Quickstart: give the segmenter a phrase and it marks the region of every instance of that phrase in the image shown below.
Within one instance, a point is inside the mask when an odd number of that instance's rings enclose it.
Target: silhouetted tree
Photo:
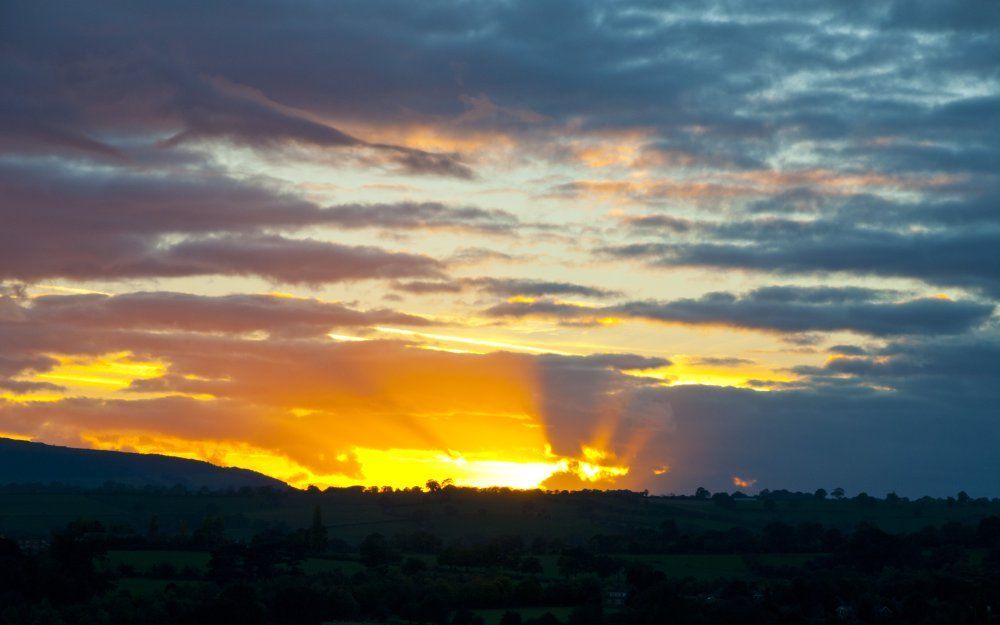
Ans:
[[[543,573],[543,568],[540,560],[536,557],[526,557],[521,560],[520,566],[520,570],[525,573],[532,575],[537,575]]]
[[[394,561],[398,559],[398,555],[394,553],[385,537],[379,533],[374,533],[367,536],[362,542],[359,549],[362,562],[369,566],[380,566]]]
[[[327,529],[323,522],[321,509],[318,503],[314,508],[312,520],[308,535],[309,547],[315,551],[323,551],[327,548],[328,542],[328,536]]]
[[[522,618],[519,613],[510,611],[506,611],[502,616],[500,620],[500,625],[522,625]]]

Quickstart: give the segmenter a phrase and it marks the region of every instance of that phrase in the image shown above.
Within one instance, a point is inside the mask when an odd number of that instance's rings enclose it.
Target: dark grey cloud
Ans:
[[[994,305],[969,301],[954,301],[928,298],[897,302],[870,295],[866,299],[817,297],[809,288],[803,296],[789,299],[772,298],[763,290],[736,296],[726,293],[712,293],[697,299],[677,300],[665,303],[651,302],[628,303],[621,306],[621,311],[633,317],[658,321],[703,325],[716,324],[752,329],[782,332],[818,332],[849,331],[877,336],[916,334],[950,334],[964,332],[981,324],[993,313]]]
[[[988,387],[991,379],[995,379],[1000,343],[994,335],[980,334],[949,338],[942,337],[893,342],[882,348],[859,354],[845,354],[828,361],[823,370],[835,374],[847,374],[866,380],[917,393],[933,388],[943,395],[956,397],[964,393],[976,393]],[[975,398],[974,394],[968,397],[969,402]]]
[[[427,294],[456,293],[462,292],[467,286],[463,281],[411,281],[407,282],[396,282],[391,287],[396,291],[420,295]]]
[[[687,361],[692,364],[703,365],[717,367],[737,367],[756,363],[751,359],[735,357],[695,357]]]
[[[514,255],[496,250],[480,247],[466,247],[458,250],[447,259],[448,264],[466,265],[483,263],[488,262],[513,262],[521,259]]]
[[[116,123],[156,129],[171,137],[225,137],[249,143],[287,140],[348,147],[364,141],[338,129],[327,120],[399,121],[456,118],[481,96],[498,103],[486,114],[462,118],[463,125],[523,130],[523,117],[508,110],[532,110],[554,125],[577,119],[590,128],[652,127],[658,131],[653,144],[688,153],[712,166],[764,161],[779,139],[839,138],[854,141],[892,133],[977,138],[969,122],[948,116],[935,126],[923,118],[981,96],[953,88],[945,102],[931,96],[951,86],[947,79],[959,76],[970,83],[995,78],[996,38],[988,35],[998,25],[992,8],[968,9],[944,1],[902,9],[894,2],[874,2],[868,11],[830,0],[805,7],[783,3],[720,2],[707,6],[652,6],[640,1],[568,9],[558,3],[521,1],[496,5],[447,0],[414,5],[400,1],[374,6],[361,2],[286,5],[275,1],[236,6],[140,3],[89,8],[21,2],[7,3],[4,36],[19,97],[9,96],[22,112],[34,109],[50,136],[64,132],[63,144],[103,134]]]
[[[657,267],[706,267],[740,269],[781,274],[822,274],[838,272],[889,277],[908,277],[938,285],[977,289],[996,297],[1000,292],[1000,257],[994,251],[1000,247],[1000,228],[993,226],[908,232],[892,229],[861,227],[829,222],[817,223],[772,222],[765,224],[729,224],[720,229],[728,232],[718,240],[662,243],[658,242],[626,244],[602,249],[601,253],[612,257],[641,259]]]
[[[313,226],[327,226],[345,229],[382,228],[391,230],[444,229],[511,235],[519,224],[518,218],[506,211],[469,206],[457,207],[431,202],[348,204],[323,207],[282,189],[242,182],[214,172],[206,174],[194,170],[203,163],[193,162],[192,167],[166,175],[155,172],[109,171],[83,174],[66,172],[50,165],[34,166],[0,165],[0,189],[3,193],[0,210],[6,222],[27,227],[37,227],[54,221],[86,232],[170,233],[245,232],[267,228],[298,229]]]
[[[836,354],[854,356],[859,356],[867,353],[866,349],[860,346],[841,344],[832,346],[827,350],[831,353]]]
[[[470,289],[501,297],[510,297],[519,296],[536,297],[558,295],[573,295],[594,298],[604,298],[619,294],[619,292],[607,289],[567,282],[512,278],[467,278],[449,281],[415,281],[394,283],[393,288],[399,291],[417,294],[444,293],[455,293]]]
[[[410,277],[441,277],[444,272],[443,264],[426,256],[388,251],[373,247],[344,245],[309,239],[296,239],[273,235],[233,235],[188,239],[173,245],[160,245],[143,237],[133,236],[79,240],[72,248],[60,247],[55,239],[45,240],[46,245],[36,245],[24,240],[14,241],[13,233],[7,233],[11,243],[0,252],[0,277],[31,282],[47,278],[67,278],[73,280],[108,280],[219,275],[240,276],[257,276],[280,283],[317,285],[331,282]]]
[[[818,487],[844,487],[850,492],[884,493],[892,491],[911,496],[952,495],[962,489],[989,497],[997,491],[1000,463],[992,450],[1000,439],[1000,427],[995,414],[996,391],[980,381],[967,387],[974,395],[941,394],[935,389],[919,392],[870,389],[853,381],[838,387],[820,387],[762,393],[744,389],[680,386],[665,390],[663,399],[670,407],[674,427],[657,459],[671,469],[659,483],[664,491],[690,492],[700,484],[714,490],[732,490],[732,475],[757,479],[757,488],[786,488],[810,491]]]
[[[576,295],[597,298],[609,297],[618,293],[612,290],[566,282],[522,279],[477,278],[469,281],[473,286],[485,292],[493,295],[510,297],[519,295],[528,296],[563,295]]]
[[[668,367],[672,364],[670,360],[660,357],[650,357],[625,353],[599,353],[583,356],[544,355],[539,357],[542,362],[560,366],[615,370],[619,371],[655,369]]]
[[[783,333],[848,331],[876,336],[954,334],[968,331],[984,323],[992,314],[995,305],[973,301],[956,301],[934,298],[899,300],[895,292],[853,287],[782,287],[762,287],[740,295],[723,292],[713,292],[696,299],[681,299],[669,301],[636,301],[596,308],[584,307],[552,301],[517,301],[498,304],[485,311],[491,315],[501,317],[547,316],[575,323],[603,317],[621,317],[660,322],[693,325],[715,325]]]
[[[669,215],[658,214],[650,214],[652,215],[629,216],[623,219],[624,223],[630,228],[641,231],[653,230],[659,232],[671,232],[682,233],[687,232],[692,229],[694,223],[690,220]]]
[[[323,208],[288,193],[217,176],[190,174],[180,179],[149,174],[100,173],[89,175],[43,172],[36,167],[0,167],[0,218],[5,226],[0,232],[0,279],[31,281],[56,277],[85,280],[212,275],[256,275],[280,282],[311,284],[373,278],[444,277],[444,264],[427,256],[285,236],[274,232],[319,227],[350,229],[365,226],[393,231],[442,228],[494,233],[510,232],[516,222],[508,213],[474,208],[453,208],[437,204],[392,204],[352,205]]]
[[[149,257],[137,259],[134,264],[122,268],[122,277],[188,276],[195,275],[255,275],[279,282],[298,284],[312,284],[378,278],[392,278],[443,275],[443,265],[427,256],[387,251],[374,247],[342,245],[309,239],[293,239],[273,235],[269,236],[226,236],[187,240]]]
[[[106,11],[80,13],[68,6],[40,8],[22,2],[5,6],[6,24],[17,24],[17,28],[5,28],[7,69],[5,76],[12,86],[0,110],[1,147],[15,150],[67,152],[120,160],[129,158],[127,152],[112,144],[124,133],[158,137],[156,144],[166,149],[203,141],[224,140],[252,147],[271,149],[291,144],[321,149],[349,150],[370,164],[385,165],[398,172],[473,179],[474,173],[458,154],[438,153],[358,138],[319,118],[318,112],[278,103],[253,85],[234,83],[222,73],[194,59],[194,49],[185,45],[183,32],[193,33],[163,14],[162,30],[150,29],[149,18],[156,7],[106,7]],[[55,42],[33,28],[56,24],[60,32]],[[228,12],[222,8],[203,17],[211,19]],[[217,46],[221,41],[202,40],[202,45]],[[185,20],[183,9],[171,17]]]
[[[81,328],[153,330],[158,331],[247,333],[261,330],[277,336],[320,336],[337,327],[364,327],[379,324],[389,324],[419,326],[430,324],[425,318],[389,310],[357,310],[341,304],[315,300],[252,294],[237,294],[221,296],[206,296],[172,292],[133,292],[111,296],[94,294],[67,296],[43,296],[32,299],[24,320],[43,325],[66,324]]]
[[[384,228],[394,230],[423,229],[448,229],[507,235],[513,235],[520,223],[517,217],[507,211],[474,207],[451,207],[438,203],[403,202],[396,204],[361,204],[334,206],[321,211],[323,222],[345,228]]]

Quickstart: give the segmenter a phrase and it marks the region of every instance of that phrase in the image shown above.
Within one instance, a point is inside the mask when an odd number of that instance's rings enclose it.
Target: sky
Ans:
[[[254,469],[300,486],[414,486],[431,479],[475,486],[648,489],[652,493],[844,487],[848,492],[1000,496],[1000,205],[1000,4],[993,2],[826,1],[604,2],[401,0],[74,3],[9,0],[0,4],[0,435],[67,446],[159,453]]]

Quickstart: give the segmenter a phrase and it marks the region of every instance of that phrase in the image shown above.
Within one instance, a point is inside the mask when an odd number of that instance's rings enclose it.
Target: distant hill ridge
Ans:
[[[0,484],[59,483],[73,486],[94,487],[110,482],[139,486],[151,485],[168,487],[179,485],[189,488],[201,488],[218,489],[267,486],[279,488],[290,488],[284,482],[247,469],[218,467],[207,462],[150,454],[82,449],[0,438]]]

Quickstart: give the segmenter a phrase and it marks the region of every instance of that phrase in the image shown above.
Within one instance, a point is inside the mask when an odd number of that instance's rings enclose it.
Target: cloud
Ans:
[[[674,427],[668,440],[658,448],[660,461],[672,467],[658,487],[677,492],[690,492],[699,485],[728,491],[730,475],[753,474],[759,488],[789,488],[809,491],[821,486],[879,493],[894,491],[916,496],[925,494],[948,495],[963,487],[982,494],[994,492],[991,477],[1000,467],[991,449],[1000,434],[991,406],[999,398],[982,375],[950,391],[936,385],[920,389],[918,379],[896,391],[870,389],[865,378],[835,385],[763,392],[739,389],[690,386],[678,386],[665,391],[664,400],[671,405]]]
[[[321,222],[344,228],[383,228],[394,230],[424,229],[429,230],[439,229],[488,233],[502,235],[514,235],[519,225],[519,220],[512,214],[506,211],[473,207],[451,207],[438,203],[421,203],[406,202],[398,204],[351,205],[333,206],[322,211]]]
[[[44,354],[70,355],[85,364],[108,354],[127,353],[135,360],[152,359],[163,364],[160,374],[133,379],[126,392],[135,398],[67,398],[56,401],[0,400],[0,430],[80,445],[92,440],[189,441],[192,447],[224,442],[243,444],[288,458],[315,473],[358,477],[359,466],[352,460],[353,448],[459,450],[465,453],[524,453],[529,460],[544,458],[547,445],[557,454],[579,455],[583,446],[598,442],[624,460],[634,457],[650,435],[670,429],[669,414],[651,380],[627,375],[623,371],[670,366],[666,359],[620,354],[568,356],[498,353],[483,355],[429,351],[401,341],[336,342],[317,336],[331,325],[375,323],[398,314],[385,311],[359,312],[310,300],[241,296],[199,297],[164,292],[115,296],[48,296],[10,306],[0,321],[0,351],[10,360],[2,378],[5,388],[24,393],[36,375],[55,372],[60,363]],[[246,336],[248,330],[267,330],[267,337]]]
[[[670,490],[730,488],[732,476],[753,476],[761,487],[817,487],[943,493],[996,488],[996,302],[1000,292],[998,72],[1000,14],[983,3],[729,1],[568,5],[544,0],[294,3],[271,0],[221,6],[151,2],[90,6],[12,0],[4,5],[0,106],[0,281],[98,280],[106,290],[128,290],[128,281],[180,277],[189,288],[222,292],[234,280],[197,281],[208,276],[244,276],[308,287],[361,280],[386,280],[392,293],[366,283],[351,295],[370,302],[409,291],[508,299],[487,312],[500,318],[542,317],[581,326],[624,319],[777,333],[780,347],[815,345],[770,392],[694,386],[676,387],[631,372],[671,366],[668,360],[627,355],[571,356],[431,352],[418,343],[373,340],[339,344],[322,335],[333,326],[365,339],[372,324],[427,325],[429,319],[378,307],[244,295],[213,296],[158,292],[28,299],[21,285],[0,286],[0,391],[0,428],[76,444],[156,445],[218,459],[222,445],[244,445],[294,460],[300,469],[362,478],[365,468],[351,445],[520,452],[549,444],[568,457],[595,443],[636,468],[615,484]],[[109,353],[157,363],[163,375],[137,378],[113,397],[72,397],[80,388],[43,377],[66,368],[67,357],[97,368]],[[294,179],[328,175],[350,199],[325,207],[275,184],[250,181],[262,171]],[[566,267],[600,279],[635,263],[671,274],[661,287],[654,279],[564,280]],[[743,289],[696,296],[656,292],[698,283],[707,267]],[[804,286],[821,276],[875,288],[769,287],[775,275]],[[534,261],[530,278],[498,278],[487,264]],[[819,352],[819,344],[838,331],[876,338]],[[408,201],[365,203],[399,176],[415,176],[393,191]],[[738,352],[731,357],[684,356],[684,361],[715,367],[747,364]],[[474,248],[485,235],[518,249]],[[477,264],[477,277],[449,275],[449,268]],[[61,393],[67,397],[47,404],[24,399]],[[956,299],[925,298],[931,284]],[[475,206],[487,193],[503,210]],[[617,292],[632,284],[649,300]],[[379,236],[382,248],[355,244]]]
[[[142,294],[134,296],[53,296],[18,302],[5,298],[0,327],[0,363],[9,375],[52,368],[49,352],[97,355],[120,350],[156,357],[169,365],[161,377],[133,382],[133,392],[167,394],[157,399],[65,399],[56,403],[0,401],[0,429],[64,443],[179,445],[209,454],[224,443],[275,454],[319,474],[364,477],[364,467],[352,453],[352,446],[477,450],[494,445],[551,444],[556,454],[577,454],[584,445],[600,444],[633,469],[614,484],[686,492],[701,484],[714,490],[728,488],[732,475],[754,474],[759,486],[813,489],[818,485],[917,494],[947,494],[961,488],[987,493],[996,470],[996,363],[1000,361],[995,340],[980,336],[889,343],[871,356],[836,358],[791,388],[769,392],[694,386],[664,387],[656,380],[625,375],[624,371],[670,367],[668,360],[627,354],[569,356],[498,353],[483,355],[426,351],[396,340],[349,343],[303,340],[301,332],[275,332],[265,340],[247,339],[238,333],[251,327],[313,327],[342,318],[343,310],[311,301],[232,297],[194,299],[174,294]],[[155,301],[177,314],[144,319],[133,306]],[[222,309],[238,313],[236,322],[210,311]],[[671,472],[657,476],[651,471],[666,464]],[[175,394],[205,395],[214,398],[197,400]]]
[[[353,149],[364,140],[337,127],[358,120],[370,126],[433,123],[449,129],[503,132],[545,144],[560,130],[648,129],[655,149],[689,154],[696,163],[719,167],[765,162],[779,142],[837,139],[859,144],[870,137],[907,134],[922,138],[976,139],[977,109],[968,121],[936,113],[982,96],[959,87],[995,78],[996,40],[967,34],[997,26],[993,12],[981,8],[966,10],[940,1],[913,11],[885,1],[865,10],[828,1],[805,7],[779,3],[722,2],[711,11],[685,4],[651,8],[640,1],[569,11],[552,3],[523,2],[472,7],[457,0],[420,8],[398,1],[376,7],[359,2],[288,7],[274,1],[207,11],[186,5],[164,7],[144,3],[89,11],[16,3],[9,8],[9,22],[19,26],[4,33],[16,72],[19,111],[32,111],[52,129],[61,125],[74,136],[95,136],[123,126],[178,137],[225,138],[251,144],[291,141]],[[453,159],[438,171],[465,175]],[[129,98],[108,98],[108,93],[129,93]],[[75,61],[60,73],[64,57]]]
[[[619,294],[616,291],[568,282],[510,278],[468,278],[450,281],[422,281],[398,282],[393,285],[395,290],[417,294],[438,293],[456,293],[468,289],[474,289],[492,295],[506,298],[520,296],[575,295],[594,298],[604,298]]]
[[[610,257],[641,259],[656,267],[704,267],[737,269],[784,274],[813,274],[846,273],[887,277],[908,277],[939,285],[978,289],[995,297],[999,292],[997,278],[1000,273],[1000,263],[993,251],[1000,243],[1000,231],[991,226],[903,233],[896,230],[857,227],[833,223],[799,224],[785,222],[768,224],[765,228],[753,228],[751,224],[731,224],[726,228],[734,233],[744,226],[744,234],[731,241],[722,240],[670,243],[638,243],[605,248],[599,252]]]
[[[247,333],[261,331],[274,335],[287,337],[322,336],[335,327],[364,327],[381,324],[422,326],[430,322],[421,317],[388,310],[359,311],[337,303],[323,302],[313,299],[247,294],[207,296],[167,292],[133,292],[116,295],[41,296],[33,299],[27,313],[33,323],[49,326],[56,324],[86,328],[197,332]]]
[[[785,333],[850,331],[874,336],[954,334],[968,331],[988,320],[994,309],[994,304],[933,298],[920,298],[900,301],[894,292],[852,287],[783,287],[762,287],[740,295],[723,292],[713,292],[696,299],[681,299],[670,301],[633,301],[604,307],[589,307],[550,301],[517,301],[501,303],[488,309],[487,314],[499,317],[551,317],[572,322],[618,317],[658,322],[692,325],[713,325]]]
[[[2,169],[0,215],[7,226],[0,233],[0,278],[29,281],[57,277],[80,280],[211,275],[256,275],[280,282],[307,284],[376,278],[439,277],[445,273],[443,264],[427,256],[271,234],[272,229],[300,229],[307,226],[348,224],[354,228],[363,217],[361,206],[325,210],[288,194],[217,177],[194,177],[182,182],[145,175],[101,176],[51,175],[16,167]],[[371,206],[370,224],[382,223],[387,227],[428,227],[427,221],[386,220],[385,216],[407,214],[407,207]],[[504,217],[476,209],[454,210],[439,206],[428,210],[456,228],[462,218]]]
[[[688,232],[692,228],[693,224],[691,220],[676,217],[669,215],[653,215],[628,216],[623,218],[624,223],[630,228],[640,231],[646,230],[669,231],[680,233]]]
[[[330,282],[378,278],[394,278],[416,276],[435,276],[443,274],[443,265],[427,256],[388,251],[373,247],[349,246],[307,239],[291,239],[278,236],[225,236],[185,241],[147,259],[141,259],[122,277],[141,276],[234,275],[257,275],[280,282],[299,284],[320,284]]]
[[[970,336],[926,338],[921,340],[892,342],[883,347],[859,353],[853,350],[841,350],[839,355],[827,361],[822,371],[833,374],[846,374],[874,384],[887,385],[917,393],[925,392],[932,388],[943,395],[957,397],[967,393],[967,400],[972,401],[978,395],[989,395],[988,382],[996,373],[996,360],[1000,352],[1000,344],[994,336],[975,334]]]
[[[813,289],[795,289],[799,296],[789,300],[769,298],[765,288],[736,297],[727,293],[712,293],[697,299],[677,300],[665,303],[649,302],[626,303],[620,310],[633,317],[658,321],[703,325],[717,325],[781,332],[818,332],[849,331],[876,336],[915,334],[947,334],[964,332],[984,322],[992,313],[994,305],[974,302],[964,302],[927,298],[904,301],[888,301],[879,294],[870,293],[863,299],[817,296]]]
[[[277,236],[241,236],[235,235],[193,239],[163,248],[150,248],[147,241],[133,237],[122,237],[107,242],[116,246],[100,247],[100,241],[85,241],[70,249],[62,249],[49,255],[44,248],[22,253],[24,246],[20,245],[2,255],[9,263],[4,267],[0,277],[28,281],[57,277],[79,280],[95,280],[219,275],[242,276],[258,276],[278,282],[315,285],[332,282],[382,278],[393,278],[443,275],[443,265],[427,256],[386,251],[373,247],[352,246],[307,239],[294,239]]]
[[[739,367],[745,365],[755,364],[755,361],[751,359],[735,357],[698,357],[687,360],[689,364],[701,365],[715,367]]]
[[[165,149],[221,140],[258,149],[298,146],[353,152],[355,157],[370,163],[390,166],[399,173],[472,179],[475,173],[457,154],[432,152],[396,144],[366,141],[338,128],[311,111],[275,101],[259,89],[192,66],[191,56],[154,49],[159,45],[172,46],[164,41],[143,41],[128,27],[110,32],[107,25],[113,21],[127,22],[138,15],[78,15],[63,24],[63,43],[88,55],[72,64],[71,72],[63,72],[63,63],[33,37],[23,39],[11,33],[15,49],[7,78],[18,86],[0,117],[0,128],[12,129],[0,146],[56,154],[80,154],[126,161],[129,153],[95,136],[129,134],[163,137],[154,143]],[[72,11],[36,12],[20,5],[12,8],[29,31],[36,21],[69,18]],[[101,39],[115,39],[125,45],[113,55],[95,44]],[[107,98],[107,93],[128,92],[129,97]]]

